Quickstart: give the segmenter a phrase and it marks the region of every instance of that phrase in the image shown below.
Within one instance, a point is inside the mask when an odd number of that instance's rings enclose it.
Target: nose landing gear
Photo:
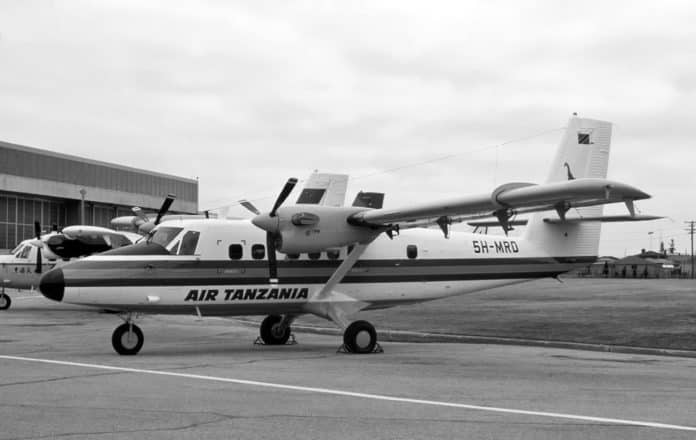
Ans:
[[[130,314],[123,320],[126,322],[115,329],[112,335],[112,346],[117,353],[121,355],[134,355],[138,353],[142,347],[144,342],[144,337],[140,328],[134,324],[131,315]]]
[[[262,322],[260,326],[260,343],[267,345],[286,345],[290,339],[290,344],[296,344],[294,337],[292,337],[290,324],[293,319],[292,317],[284,317],[277,315],[268,315]]]

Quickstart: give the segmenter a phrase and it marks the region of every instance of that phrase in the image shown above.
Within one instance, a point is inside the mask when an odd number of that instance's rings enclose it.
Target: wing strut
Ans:
[[[346,295],[334,291],[334,289],[344,278],[357,262],[369,245],[369,243],[365,244],[356,244],[353,249],[343,261],[322,288],[310,298],[305,307],[308,312],[332,321],[344,329],[351,323],[346,317],[364,308],[367,304]]]

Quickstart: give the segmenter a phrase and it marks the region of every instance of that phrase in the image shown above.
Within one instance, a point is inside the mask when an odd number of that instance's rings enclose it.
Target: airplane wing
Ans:
[[[128,245],[133,244],[140,235],[94,226],[78,225],[76,226],[69,226],[62,229],[61,233],[49,235],[45,242],[46,245],[51,252],[60,258],[69,259],[106,251]]]
[[[489,194],[463,197],[393,209],[367,210],[353,214],[349,220],[351,224],[378,227],[392,227],[407,228],[428,226],[434,224],[447,224],[478,218],[497,217],[503,226],[507,227],[507,221],[516,214],[555,210],[565,222],[565,213],[572,208],[622,202],[626,204],[632,217],[635,216],[633,201],[650,198],[648,194],[630,185],[599,178],[582,178],[578,179],[537,185],[528,183],[509,183],[499,187]]]

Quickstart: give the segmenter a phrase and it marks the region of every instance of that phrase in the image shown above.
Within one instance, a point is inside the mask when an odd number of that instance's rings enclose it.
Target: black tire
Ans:
[[[0,295],[0,310],[4,310],[8,309],[11,305],[11,299],[9,295],[3,293],[1,294]]]
[[[351,353],[361,354],[372,353],[376,347],[377,341],[377,336],[375,328],[368,322],[363,320],[351,323],[344,332],[344,344],[347,351]]]
[[[282,320],[282,317],[278,315],[269,315],[262,321],[260,328],[260,334],[261,338],[266,345],[283,345],[287,343],[291,333],[291,329],[288,325],[283,331],[279,325]]]
[[[121,325],[114,330],[112,337],[112,346],[117,353],[121,355],[134,355],[138,353],[142,347],[144,342],[143,334],[138,326],[125,323]]]

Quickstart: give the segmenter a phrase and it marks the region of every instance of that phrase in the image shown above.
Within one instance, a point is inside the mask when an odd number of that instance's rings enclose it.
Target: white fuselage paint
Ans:
[[[278,253],[279,269],[279,285],[269,285],[267,259],[251,259],[251,246],[265,243],[265,233],[246,221],[187,220],[164,223],[168,226],[179,226],[184,229],[177,237],[190,230],[200,231],[200,238],[194,255],[96,255],[61,267],[66,277],[63,302],[123,310],[159,313],[200,313],[204,315],[226,315],[304,313],[304,307],[327,281],[312,279],[313,274],[321,272],[326,279],[335,270],[337,262],[330,268],[326,252],[317,260],[310,260],[306,254],[288,263],[286,255]],[[580,265],[571,259],[561,262],[556,258],[572,256],[550,255],[525,239],[456,232],[447,240],[438,229],[414,229],[405,231],[391,240],[383,234],[371,243],[358,262],[335,289],[348,302],[365,302],[367,309],[421,302],[513,284],[570,270]],[[243,244],[243,259],[231,261],[227,251],[231,244]],[[418,255],[414,260],[407,257],[407,246],[416,246]],[[199,283],[193,281],[205,271],[210,274]],[[161,276],[164,271],[168,271],[162,282],[150,282]],[[346,248],[340,251],[339,261],[346,257]],[[234,283],[247,277],[254,282]],[[168,244],[173,248],[176,238]],[[219,283],[225,276],[232,277]],[[304,281],[295,281],[299,275]]]
[[[5,288],[22,289],[32,289],[38,287],[40,279],[42,274],[52,269],[56,264],[56,260],[50,260],[42,256],[42,268],[41,273],[36,272],[37,248],[28,243],[31,240],[26,240],[19,244],[14,253],[0,256],[0,280]]]

